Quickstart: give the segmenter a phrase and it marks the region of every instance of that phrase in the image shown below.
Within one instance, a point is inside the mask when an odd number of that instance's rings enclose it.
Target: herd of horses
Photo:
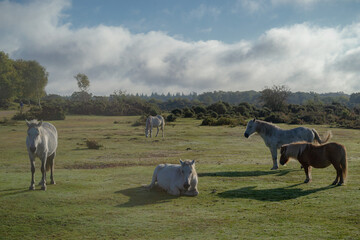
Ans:
[[[305,183],[311,182],[311,168],[325,168],[332,164],[336,170],[336,178],[332,184],[338,186],[345,184],[347,173],[347,165],[346,150],[343,145],[336,143],[327,143],[332,136],[330,131],[326,134],[325,139],[321,139],[316,130],[304,127],[300,127],[288,130],[284,130],[271,123],[255,119],[248,122],[244,135],[247,138],[256,133],[260,135],[271,152],[273,163],[272,171],[278,169],[277,158],[277,152],[280,148],[280,164],[284,165],[292,158],[297,159],[300,163],[305,172],[306,176]],[[56,151],[58,143],[58,135],[55,126],[50,123],[34,120],[30,121],[26,121],[28,128],[27,133],[26,144],[31,166],[31,171],[32,177],[29,189],[34,191],[35,187],[34,175],[35,171],[35,157],[40,157],[42,177],[40,183],[42,190],[46,190],[46,172],[51,169],[50,183],[55,184],[53,175]],[[196,196],[200,193],[197,188],[198,180],[194,160],[180,160],[180,164],[160,164],[155,168],[152,179],[151,184],[146,186],[149,190],[156,185],[163,189],[169,194],[179,196],[179,195]],[[146,137],[152,137],[152,129],[157,127],[156,137],[159,132],[159,127],[162,131],[162,137],[164,137],[164,132],[165,122],[163,117],[159,115],[157,116],[149,116],[146,121],[145,134]]]

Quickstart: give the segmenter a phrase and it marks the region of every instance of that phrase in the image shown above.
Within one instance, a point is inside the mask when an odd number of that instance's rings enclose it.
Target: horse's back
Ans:
[[[177,173],[179,172],[180,166],[181,165],[171,164],[159,164],[157,167],[157,177],[158,183],[165,183],[165,182],[169,183],[175,180],[178,175]]]
[[[279,148],[280,147],[285,144],[289,144],[295,142],[305,141],[308,142],[312,142],[314,138],[314,134],[311,129],[304,127],[298,127],[296,128],[295,128],[287,130],[279,130],[278,139],[279,143],[277,144]]]

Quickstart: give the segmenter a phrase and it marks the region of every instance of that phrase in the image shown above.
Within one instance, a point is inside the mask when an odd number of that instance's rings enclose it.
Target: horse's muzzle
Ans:
[[[245,138],[248,138],[249,136],[249,134],[248,133],[244,133]]]
[[[36,147],[30,147],[30,150],[33,154],[36,150]]]

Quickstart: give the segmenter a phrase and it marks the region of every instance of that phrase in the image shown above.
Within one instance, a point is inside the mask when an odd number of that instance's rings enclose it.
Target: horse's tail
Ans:
[[[342,173],[344,182],[346,181],[348,168],[347,169],[348,163],[347,161],[346,150],[344,146],[342,148],[342,157],[340,163],[342,169]]]
[[[327,131],[327,132],[324,136],[325,140],[322,140],[319,135],[317,131],[314,129],[312,129],[312,131],[314,134],[314,140],[318,142],[320,144],[322,144],[328,142],[331,138],[332,137],[332,133],[331,131]]]

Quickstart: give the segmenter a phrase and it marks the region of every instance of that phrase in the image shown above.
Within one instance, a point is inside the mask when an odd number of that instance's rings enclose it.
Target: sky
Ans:
[[[108,95],[120,90],[127,93],[151,94],[152,92],[168,94],[215,91],[243,91],[252,90],[259,91],[274,85],[285,85],[293,92],[344,92],[349,94],[360,91],[360,0],[181,0],[35,0],[0,0],[0,50],[8,54],[13,59],[35,60],[45,67],[49,75],[46,90],[48,94],[70,95],[79,90],[74,76],[80,73],[86,74],[90,81],[90,92],[96,95]]]

